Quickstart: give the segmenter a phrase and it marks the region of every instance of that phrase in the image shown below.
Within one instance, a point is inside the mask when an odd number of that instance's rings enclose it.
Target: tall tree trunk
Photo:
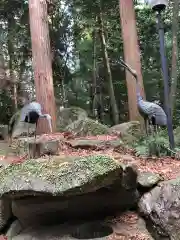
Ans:
[[[136,25],[135,11],[134,9],[133,0],[119,0],[120,16],[122,32],[124,51],[124,56],[125,60],[130,66],[136,70],[138,76],[138,80],[141,87],[141,93],[144,98],[144,91],[142,75],[141,69],[140,52],[138,41]],[[129,114],[130,120],[137,120],[141,119],[137,108],[136,91],[136,83],[134,79],[131,74],[127,71],[126,72],[126,79],[128,92],[128,96]]]
[[[113,84],[111,71],[110,66],[107,49],[105,37],[104,30],[103,18],[102,13],[101,6],[99,3],[99,13],[98,17],[99,31],[100,38],[103,52],[104,65],[106,69],[107,73],[107,78],[109,86],[108,87],[110,99],[111,106],[113,119],[114,124],[118,124],[119,122],[119,115],[116,101],[115,96]]]
[[[18,107],[17,98],[17,84],[16,79],[14,75],[14,48],[12,40],[14,36],[13,37],[14,25],[14,17],[10,14],[8,14],[8,39],[7,43],[8,47],[9,61],[9,63],[10,79],[12,83],[12,97],[14,105],[14,112],[16,112]]]
[[[56,115],[55,100],[53,84],[52,71],[52,63],[50,47],[49,31],[47,11],[47,5],[46,0],[29,0],[29,7],[30,27],[32,46],[33,65],[34,71],[35,82],[36,90],[36,97],[38,102],[42,105],[44,113],[49,113],[52,118],[52,126],[54,132],[56,128]],[[46,121],[40,122],[43,124],[39,124],[38,129],[38,133],[43,133],[48,132],[49,129]]]
[[[174,106],[175,108],[175,101],[177,86],[178,68],[178,44],[177,40],[178,28],[178,23],[179,5],[179,0],[174,0],[173,5],[173,11],[172,28],[172,63],[171,80],[172,78],[170,94],[169,99],[170,99],[171,113],[173,117]]]
[[[93,54],[92,55],[93,63],[92,80],[92,92],[91,90],[92,94],[91,98],[92,106],[92,112],[94,117],[98,120],[97,111],[98,98],[97,93],[97,77],[96,60],[96,30],[94,30],[93,33],[93,52],[92,50]]]

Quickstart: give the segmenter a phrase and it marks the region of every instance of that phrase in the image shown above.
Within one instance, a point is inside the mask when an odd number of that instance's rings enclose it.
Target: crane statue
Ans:
[[[35,139],[36,137],[36,133],[37,125],[39,118],[45,118],[47,119],[50,131],[51,132],[52,132],[52,128],[51,117],[49,114],[42,114],[42,109],[41,105],[37,102],[34,101],[27,104],[21,109],[19,119],[20,122],[24,122],[32,124],[36,124],[35,133]],[[12,135],[15,123],[17,119],[15,117],[10,121],[9,126],[9,136],[12,137]],[[28,136],[29,134],[29,124],[28,126]]]
[[[45,118],[47,119],[50,131],[51,133],[52,131],[52,123],[51,116],[48,114],[42,114],[42,109],[41,105],[37,102],[34,101],[29,103],[24,105],[24,106],[21,110],[19,114],[15,114],[13,118],[10,120],[9,124],[8,133],[10,140],[10,145],[12,141],[12,136],[15,124],[17,120],[17,116],[19,118],[18,121],[20,122],[24,122],[28,123],[28,137],[29,135],[29,123],[32,124],[36,124],[35,131],[35,141],[36,139],[36,133],[37,125],[39,118]]]
[[[144,118],[146,132],[148,135],[148,123],[153,126],[155,131],[157,132],[157,128],[160,126],[167,126],[167,117],[164,111],[158,104],[151,102],[143,100],[143,97],[141,96],[139,84],[137,75],[136,71],[132,69],[121,59],[120,58],[120,62],[121,66],[122,66],[130,72],[135,79],[136,81],[136,88],[137,104],[140,115]]]

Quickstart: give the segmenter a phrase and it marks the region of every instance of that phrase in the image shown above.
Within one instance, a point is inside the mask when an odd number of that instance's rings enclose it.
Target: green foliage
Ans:
[[[160,132],[156,134],[150,135],[148,137],[144,137],[134,144],[134,146],[137,155],[150,156],[158,156],[158,157],[171,155],[172,153],[169,148],[169,146],[168,135],[166,131],[160,131]]]

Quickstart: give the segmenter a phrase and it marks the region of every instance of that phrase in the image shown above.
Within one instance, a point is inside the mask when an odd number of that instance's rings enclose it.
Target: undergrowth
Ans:
[[[172,151],[169,147],[169,143],[168,134],[167,130],[159,130],[158,133],[147,136],[144,136],[139,139],[133,146],[138,156],[155,156],[159,157],[168,156],[179,158],[180,154],[180,146],[176,146],[176,148]],[[177,137],[178,136],[175,136],[175,141]]]

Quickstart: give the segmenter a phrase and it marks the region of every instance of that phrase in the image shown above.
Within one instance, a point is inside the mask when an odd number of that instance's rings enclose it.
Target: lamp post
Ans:
[[[165,11],[165,9],[168,4],[168,0],[147,0],[148,4],[153,8],[151,9],[157,13],[157,22],[159,34],[160,45],[160,49],[161,61],[163,77],[164,85],[164,94],[165,110],[167,117],[167,124],[168,132],[170,147],[172,150],[174,147],[174,136],[173,132],[172,119],[170,107],[169,102],[169,79],[168,72],[167,61],[165,51],[164,29],[163,20],[162,22],[161,14],[164,9]]]

